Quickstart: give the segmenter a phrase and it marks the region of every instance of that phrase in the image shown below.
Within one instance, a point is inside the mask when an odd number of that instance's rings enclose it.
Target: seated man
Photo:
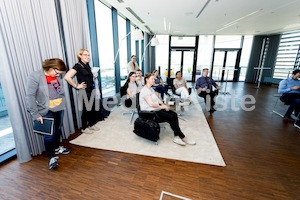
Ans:
[[[220,88],[215,82],[212,78],[208,77],[208,71],[210,71],[206,68],[204,68],[202,74],[202,76],[198,78],[196,84],[195,88],[197,89],[198,93],[199,96],[204,98],[206,106],[209,106],[210,110],[208,111],[212,114],[215,110],[214,107],[215,103],[214,98],[218,93],[218,91]],[[207,99],[210,98],[210,105],[207,105]],[[214,91],[212,91],[212,86],[213,86],[217,89]]]
[[[284,116],[284,121],[294,122],[294,120],[291,116],[292,112],[295,111],[295,116],[296,114],[297,118],[300,110],[300,80],[297,79],[300,77],[300,70],[296,68],[292,73],[291,77],[288,78],[283,80],[279,83],[278,93],[283,94],[280,98],[280,100],[286,104],[290,105]]]
[[[142,75],[142,71],[139,69],[137,69],[136,72],[136,82],[138,86],[138,89],[141,90],[145,83],[144,82],[144,77]]]

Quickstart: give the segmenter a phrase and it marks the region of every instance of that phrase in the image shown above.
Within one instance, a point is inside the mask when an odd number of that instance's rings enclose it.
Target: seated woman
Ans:
[[[154,70],[153,73],[154,79],[155,81],[152,87],[156,92],[160,93],[162,100],[164,99],[164,94],[168,94],[163,81],[159,75],[158,72],[158,70]]]
[[[176,113],[170,110],[169,109],[157,96],[155,92],[152,88],[155,82],[154,80],[154,76],[149,73],[145,75],[145,85],[140,92],[139,99],[140,110],[143,111],[151,111],[155,112],[156,116],[159,120],[159,122],[168,122],[170,125],[174,133],[175,137],[173,141],[175,143],[180,145],[191,144],[189,145],[194,145],[197,143],[194,141],[188,140],[182,132],[179,126],[178,117]]]
[[[189,89],[186,84],[186,81],[183,77],[182,79],[182,75],[181,71],[177,71],[176,74],[176,79],[173,80],[173,85],[175,89],[175,93],[179,95],[180,95],[182,100],[187,100],[191,102],[189,93]]]
[[[122,86],[122,90],[125,91],[121,93],[121,97],[122,96],[126,94],[127,95],[127,99],[125,101],[125,106],[127,107],[131,107],[132,103],[132,99],[135,98],[136,93],[140,92],[139,91],[138,86],[135,80],[136,78],[135,72],[130,72],[127,79],[125,84]],[[125,94],[122,94],[123,93]]]

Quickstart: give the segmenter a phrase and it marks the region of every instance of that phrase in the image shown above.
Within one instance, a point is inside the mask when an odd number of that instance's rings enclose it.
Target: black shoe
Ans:
[[[210,114],[213,114],[216,110],[213,108],[212,108],[209,110]]]

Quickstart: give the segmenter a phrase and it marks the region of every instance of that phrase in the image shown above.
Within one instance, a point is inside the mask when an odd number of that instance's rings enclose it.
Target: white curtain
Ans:
[[[86,6],[85,1],[80,0],[74,1],[60,1],[62,6],[61,11],[63,13],[65,36],[67,45],[67,49],[63,49],[63,43],[59,27],[57,15],[57,8],[54,1],[36,0],[0,0],[0,56],[1,82],[3,86],[3,90],[6,100],[9,117],[10,118],[14,135],[18,160],[23,163],[30,160],[32,155],[40,154],[44,149],[42,137],[32,132],[32,121],[30,115],[27,113],[25,103],[25,88],[28,74],[40,68],[43,60],[49,58],[60,58],[65,60],[64,54],[70,56],[68,66],[75,64],[76,51],[80,48],[84,47],[89,48],[88,43],[89,39],[85,20],[83,20],[79,17],[87,16]],[[70,106],[68,103],[64,120],[64,137],[67,137],[75,131]],[[66,81],[64,87],[66,94],[67,102],[68,100],[68,87]],[[77,18],[76,25],[72,25],[75,20],[69,20],[77,14]]]

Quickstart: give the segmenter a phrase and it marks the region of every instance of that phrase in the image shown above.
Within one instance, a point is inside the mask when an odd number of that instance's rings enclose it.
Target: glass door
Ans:
[[[239,49],[215,49],[214,52],[212,68],[211,72],[211,76],[216,80],[220,82],[227,81],[237,81],[239,65],[240,58],[240,54],[241,50]]]
[[[185,81],[192,81],[193,68],[194,60],[194,50],[172,50],[171,53],[171,71],[170,76],[171,78],[175,78],[175,74],[177,71],[181,71],[182,72],[182,76],[187,80]],[[166,68],[166,72],[165,76],[167,76],[167,70]]]
[[[182,62],[183,63],[182,68],[182,75],[184,79],[185,77],[186,81],[192,81],[193,68],[194,56],[194,51],[183,51]]]

